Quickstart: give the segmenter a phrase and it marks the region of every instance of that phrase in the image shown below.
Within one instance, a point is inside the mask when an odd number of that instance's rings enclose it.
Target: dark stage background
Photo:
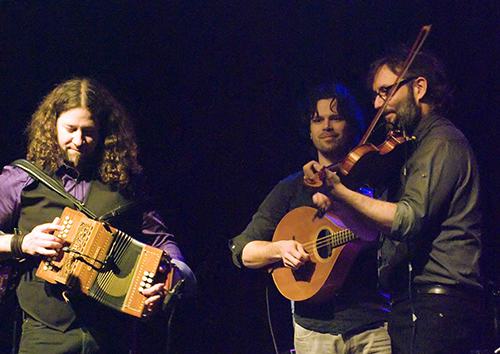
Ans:
[[[485,211],[486,270],[490,278],[498,276],[497,256],[499,223],[499,152],[498,148],[500,96],[499,83],[499,4],[498,0],[430,1],[364,1],[360,0],[316,1],[208,1],[40,1],[0,0],[0,161],[2,165],[24,156],[26,123],[39,102],[56,84],[75,75],[95,77],[108,86],[132,113],[141,148],[141,159],[162,210],[199,282],[199,296],[175,314],[172,338],[172,353],[274,353],[267,322],[265,300],[266,274],[237,269],[232,263],[226,241],[242,231],[262,200],[279,180],[298,170],[311,158],[307,136],[301,133],[298,104],[308,86],[338,78],[355,92],[370,122],[374,114],[364,82],[369,63],[379,56],[386,47],[397,42],[412,44],[422,25],[434,25],[425,45],[447,61],[451,78],[456,90],[456,115],[451,118],[469,138],[476,151],[482,171]],[[271,310],[279,351],[291,348],[290,306],[270,285]]]

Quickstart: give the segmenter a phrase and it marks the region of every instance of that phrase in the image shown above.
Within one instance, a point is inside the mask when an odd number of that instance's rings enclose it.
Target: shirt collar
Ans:
[[[92,175],[91,173],[84,173],[80,174],[74,167],[70,166],[65,163],[63,163],[56,172],[57,176],[62,177],[60,178],[65,179],[69,178],[74,180],[79,181],[83,180],[88,181],[91,179]]]
[[[435,113],[431,112],[426,115],[422,116],[422,117],[413,134],[418,142],[422,141],[431,129],[431,128],[436,121],[440,119],[440,116]]]

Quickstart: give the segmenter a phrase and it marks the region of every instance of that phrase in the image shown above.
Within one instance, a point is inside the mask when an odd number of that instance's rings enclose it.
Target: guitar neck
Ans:
[[[318,209],[304,206],[289,211],[278,224],[273,237],[273,241],[293,240],[303,245],[305,251],[311,255],[310,259],[298,269],[293,270],[284,266],[282,262],[275,262],[271,270],[274,281],[281,294],[288,299],[296,301],[310,300],[314,302],[320,302],[332,298],[340,290],[352,264],[363,244],[359,242],[350,242],[357,239],[356,235],[351,231],[345,228],[344,224],[336,215],[328,213],[322,218],[318,218]]]
[[[343,229],[343,230],[333,233],[330,237],[331,237],[331,243],[332,247],[338,247],[356,239],[357,239],[357,237],[352,231],[347,229]]]

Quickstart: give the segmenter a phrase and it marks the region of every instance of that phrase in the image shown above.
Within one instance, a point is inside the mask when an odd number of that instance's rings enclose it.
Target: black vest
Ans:
[[[50,328],[65,331],[73,322],[79,312],[101,312],[103,306],[89,298],[75,299],[67,303],[62,296],[62,292],[67,289],[60,285],[51,284],[35,276],[36,270],[40,262],[39,258],[27,259],[26,270],[17,289],[17,294],[20,306],[27,314]],[[97,181],[92,181],[84,204],[99,217],[103,216],[112,226],[121,230],[134,237],[139,239],[142,226],[142,208],[131,198],[127,198],[123,194],[111,190],[105,185]],[[42,183],[35,181],[23,190],[21,196],[21,208],[18,226],[22,233],[29,233],[35,226],[53,221],[55,217],[60,216],[65,207],[75,208],[69,200],[57,194]],[[89,311],[84,309],[90,305],[99,307]],[[122,213],[115,213],[116,209]]]

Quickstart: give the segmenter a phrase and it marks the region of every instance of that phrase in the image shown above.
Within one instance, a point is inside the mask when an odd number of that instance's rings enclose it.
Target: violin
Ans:
[[[397,129],[394,129],[388,132],[386,139],[383,143],[377,146],[369,143],[359,145],[350,152],[342,162],[342,163],[338,165],[338,169],[345,175],[349,174],[358,160],[367,154],[371,152],[375,152],[381,155],[385,155],[394,150],[398,146],[412,139]]]
[[[392,179],[398,176],[398,172],[405,160],[405,155],[400,153],[403,149],[396,150],[399,152],[392,152],[397,148],[409,141],[415,138],[404,135],[400,130],[394,129],[387,133],[385,141],[379,145],[375,145],[370,143],[357,146],[346,156],[344,160],[338,163],[323,167],[320,171],[313,170],[317,178],[313,180],[304,176],[304,184],[309,187],[315,188],[319,188],[323,186],[324,179],[326,178],[325,169],[338,173],[341,178],[343,183],[350,189],[356,189],[363,186],[372,189],[384,190],[388,183],[390,184]],[[367,174],[366,171],[372,171],[377,169],[377,174]],[[385,156],[391,152],[390,157]]]
[[[314,171],[320,180],[311,180],[305,177],[304,184],[310,187],[318,188],[322,186],[325,176],[324,169],[340,172],[343,176],[348,176],[361,159],[368,154],[373,153],[382,156],[389,153],[402,144],[414,139],[413,137],[409,137],[398,129],[393,129],[388,132],[385,141],[379,145],[375,145],[367,142],[374,129],[384,112],[389,102],[397,91],[412,62],[420,50],[431,29],[431,25],[427,25],[422,27],[416,40],[412,47],[400,72],[388,93],[383,105],[381,106],[364,135],[356,147],[339,163],[324,167],[322,171]]]

